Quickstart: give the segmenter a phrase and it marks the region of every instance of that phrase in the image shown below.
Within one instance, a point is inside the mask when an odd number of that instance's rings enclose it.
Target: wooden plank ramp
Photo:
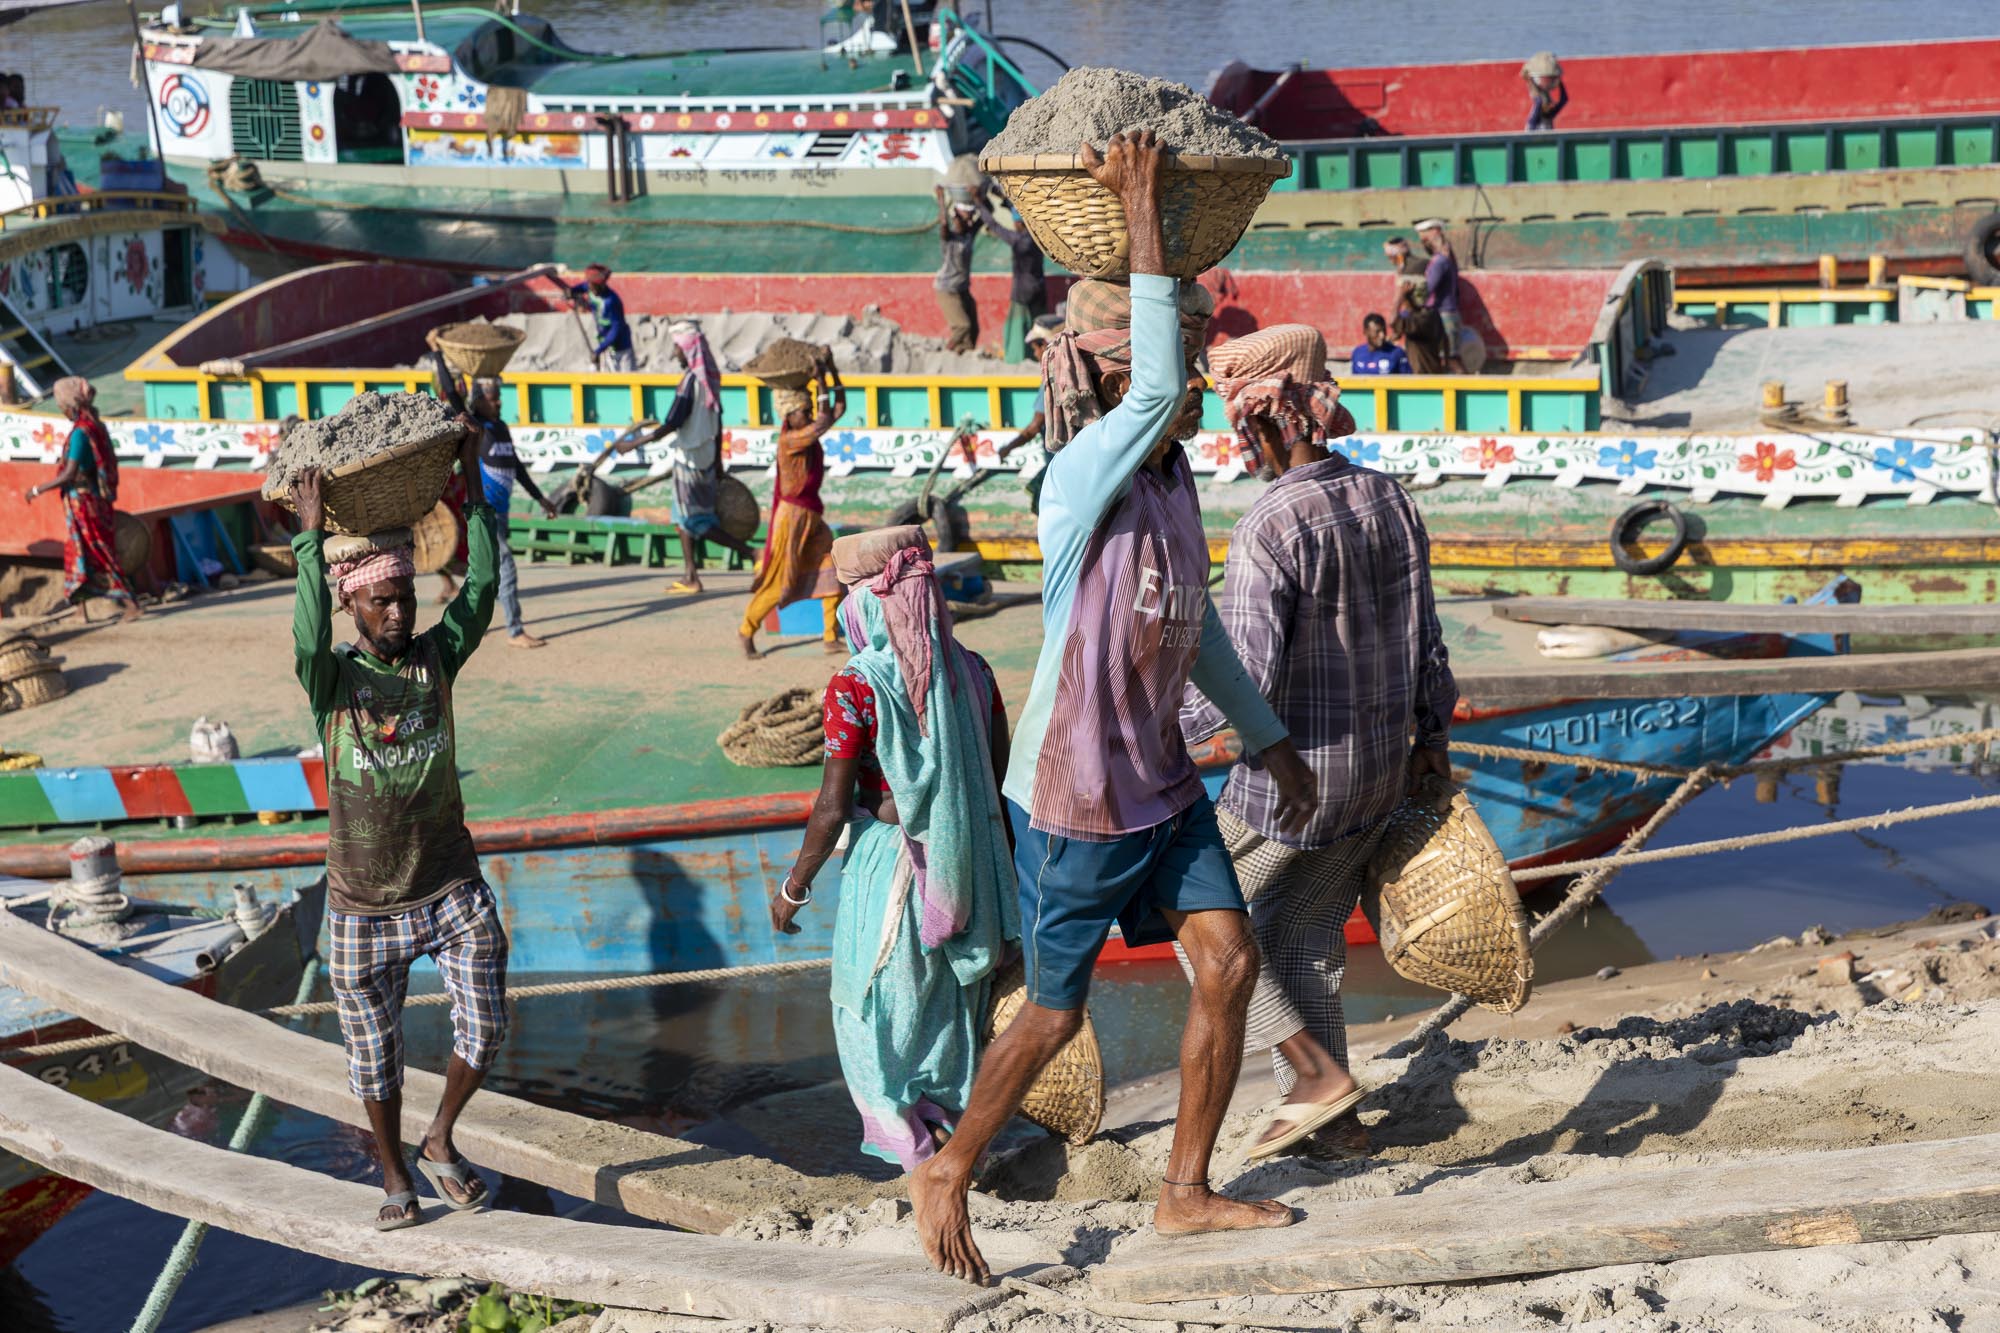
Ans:
[[[1491,613],[1500,619],[1542,625],[1581,625],[1640,630],[1701,630],[1735,633],[1803,633],[1885,635],[2000,635],[2000,606],[1982,603],[1919,605],[1831,605],[1775,604],[1749,605],[1682,600],[1587,599],[1528,596],[1493,600]]]
[[[1462,696],[1479,706],[1518,705],[1559,700],[1744,695],[1791,692],[1836,693],[1847,690],[1906,691],[1968,691],[2000,684],[2000,647],[1911,653],[1850,654],[1731,660],[1640,661],[1589,665],[1557,660],[1516,666],[1469,666],[1453,671]]]
[[[54,1171],[149,1207],[297,1249],[382,1271],[468,1277],[554,1297],[682,1315],[820,1326],[945,1330],[958,1317],[1000,1298],[930,1270],[921,1260],[678,1233],[646,1227],[603,1225],[511,1212],[455,1214],[425,1197],[425,1221],[417,1227],[382,1234],[373,1228],[382,1193],[374,1186],[341,1182],[290,1165],[219,1149],[144,1125],[13,1069],[0,1070],[0,1146]]]
[[[484,1091],[472,1098],[454,1133],[458,1145],[475,1163],[655,1221],[699,1232],[716,1233],[755,1213],[786,1205],[812,1213],[872,1198],[881,1191],[857,1177],[812,1178],[765,1159],[746,1157]],[[58,1005],[104,1028],[228,1082],[357,1127],[367,1127],[362,1105],[349,1089],[343,1048],[147,977],[0,910],[0,981]],[[411,1068],[405,1077],[403,1122],[407,1133],[419,1133],[432,1117],[444,1086],[441,1076]]]
[[[1161,1238],[1150,1233],[1117,1249],[1092,1278],[1097,1292],[1117,1300],[1154,1302],[1450,1282],[1803,1247],[1914,1239],[2000,1229],[2000,1134],[1950,1140],[1770,1156],[1693,1167],[1631,1163],[1631,1170],[1530,1185],[1453,1186],[1418,1195],[1328,1203],[1290,1229]]]

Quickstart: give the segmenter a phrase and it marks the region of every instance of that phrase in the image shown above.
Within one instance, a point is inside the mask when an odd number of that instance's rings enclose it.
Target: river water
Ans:
[[[1415,10],[1323,0],[996,0],[996,29],[1033,38],[1078,63],[1114,63],[1196,84],[1232,55],[1264,66],[1520,57],[1541,47],[1576,54],[1988,35],[1995,27],[1990,4],[1959,0],[1815,0],[1811,3],[1686,0],[1670,8],[1621,1],[1581,9],[1570,0],[1441,1]],[[827,1084],[837,1075],[821,977],[525,1003],[491,1087],[546,1103],[719,1143],[785,1142],[804,1153],[851,1143],[852,1126]],[[1663,957],[1739,948],[1816,923],[1837,931],[1911,918],[1991,886],[1991,838],[1978,815],[1697,862],[1635,868],[1619,879],[1607,903],[1558,937],[1538,959],[1538,977],[1549,981]],[[0,1329],[92,1333],[128,1327],[181,1226],[177,1220],[102,1194],[87,1201],[0,1282]],[[62,104],[69,122],[90,120],[99,106],[141,117],[144,103],[129,81],[130,36],[121,6],[105,3],[0,28],[0,68],[27,73],[32,101]],[[555,12],[562,34],[580,47],[623,50],[810,42],[820,4],[695,0],[568,0]],[[165,1326],[182,1332],[354,1283],[368,1273],[218,1232],[211,1235]],[[1173,965],[1137,964],[1102,972],[1093,1000],[1114,1083],[1172,1065],[1187,991]],[[1775,805],[1758,804],[1750,783],[1704,794],[1674,824],[1662,844],[1740,834],[1829,818],[1809,777],[1785,781]],[[1842,816],[1993,792],[2000,782],[1990,770],[1882,765],[1847,768],[1835,807]],[[349,1179],[372,1174],[363,1137],[315,1116],[282,1109],[254,1148],[259,1154]],[[1347,1011],[1355,1022],[1420,1012],[1435,998],[1393,976],[1373,950],[1357,953],[1348,976]],[[1857,714],[1873,740],[1918,731],[1955,705],[1885,703]],[[412,1010],[411,1060],[435,1068],[449,1039],[441,1010]],[[532,1189],[505,1194],[503,1203],[611,1220],[591,1205]],[[234,1098],[203,1129],[211,1142],[225,1142],[242,1102]],[[1966,708],[1967,726],[1990,723],[1992,705]],[[1029,75],[1045,83],[1054,67],[1026,56]]]
[[[1516,58],[1547,48],[1574,55],[1986,36],[1998,27],[1991,4],[1970,0],[1684,0],[1669,6],[1620,0],[1580,6],[1572,0],[1437,0],[1421,6],[1387,6],[1343,0],[992,0],[993,31],[1033,39],[1074,64],[1114,64],[1203,86],[1209,73],[1233,57],[1264,68],[1302,61],[1321,66]],[[571,44],[589,50],[623,51],[813,43],[826,0],[567,0],[540,9]],[[122,111],[136,130],[145,111],[142,95],[130,84],[130,31],[123,4],[105,3],[37,17],[0,31],[0,68],[28,75],[31,102],[61,104],[71,124],[93,120],[99,107]],[[1044,86],[1060,72],[1048,61],[1014,47],[1031,79]],[[985,0],[964,0],[963,11],[984,24]],[[190,12],[208,12],[208,3],[193,3]]]

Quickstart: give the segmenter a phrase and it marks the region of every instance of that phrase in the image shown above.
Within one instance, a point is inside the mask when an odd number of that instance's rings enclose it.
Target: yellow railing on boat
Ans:
[[[1599,386],[1596,377],[1441,376],[1348,376],[1342,381],[1343,398],[1361,429],[1491,433],[1568,432],[1596,429]],[[237,376],[223,376],[188,367],[131,367],[124,374],[145,387],[149,418],[259,422],[328,415],[359,392],[421,392],[431,384],[428,370],[254,367]],[[978,429],[1018,428],[1031,419],[1041,380],[1031,372],[984,375],[848,375],[848,413],[839,424],[852,429],[944,430],[969,418]],[[502,409],[511,423],[527,426],[623,425],[663,416],[681,380],[678,374],[626,374],[529,371],[503,374]],[[748,375],[723,376],[725,425],[766,429],[775,422],[768,388]],[[1210,397],[1207,426],[1224,430],[1219,404]]]
[[[142,210],[158,213],[193,213],[197,206],[187,194],[164,191],[131,191],[119,190],[50,196],[27,204],[0,211],[0,229],[4,229],[13,221],[36,221],[121,210]]]

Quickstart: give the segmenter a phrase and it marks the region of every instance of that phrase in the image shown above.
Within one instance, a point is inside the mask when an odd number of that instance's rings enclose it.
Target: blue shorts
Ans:
[[[1103,843],[1047,834],[1031,828],[1029,814],[1012,800],[1005,802],[1015,837],[1027,995],[1033,1004],[1063,1010],[1082,1008],[1088,992],[1092,968],[1115,920],[1128,945],[1163,943],[1172,937],[1160,909],[1188,912],[1247,909],[1209,797],[1204,793],[1185,811],[1159,825]]]

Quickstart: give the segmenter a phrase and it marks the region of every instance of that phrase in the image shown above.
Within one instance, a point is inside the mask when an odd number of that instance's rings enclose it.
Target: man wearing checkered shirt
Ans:
[[[458,1116],[489,1070],[505,1032],[506,937],[465,823],[455,755],[452,685],[489,625],[496,593],[496,519],[477,484],[469,488],[467,577],[435,627],[416,635],[414,573],[408,546],[361,545],[328,568],[320,476],[311,470],[294,479],[293,493],[303,530],[293,540],[297,571],[294,630],[296,667],[324,747],[329,809],[327,868],[331,945],[329,969],[355,1094],[363,1101],[381,1164],[385,1197],[375,1220],[378,1230],[400,1229],[422,1221],[401,1133],[402,1013],[410,966],[420,955],[433,957],[450,998],[454,1040],[441,1103],[419,1146],[417,1164],[447,1207],[462,1211],[486,1206],[488,1187],[454,1148],[452,1133]],[[480,430],[470,418],[460,418],[469,430],[459,460],[465,477],[478,479]],[[355,643],[333,646],[331,619],[335,591],[357,630]]]

